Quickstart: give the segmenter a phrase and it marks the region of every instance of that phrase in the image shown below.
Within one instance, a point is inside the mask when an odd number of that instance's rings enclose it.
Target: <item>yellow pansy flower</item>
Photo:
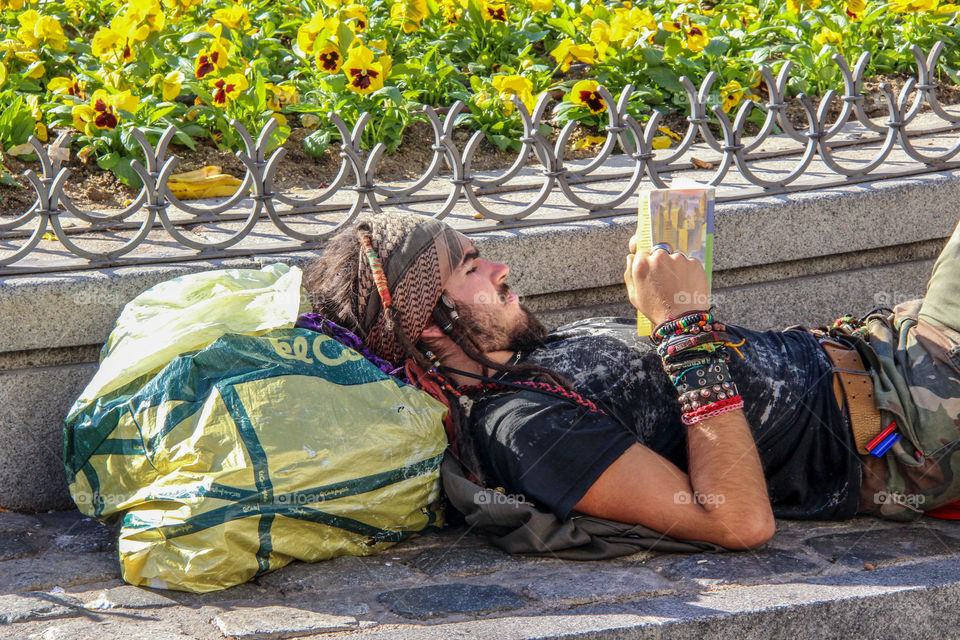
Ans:
[[[8,77],[8,72],[6,67],[1,60],[0,63],[0,88],[2,88],[6,82]]]
[[[353,5],[343,8],[341,15],[347,19],[352,19],[356,21],[356,32],[361,33],[367,29],[368,24],[367,11],[367,7],[360,5]]]
[[[74,76],[66,77],[60,76],[51,79],[47,84],[47,89],[54,94],[58,95],[75,97],[84,100],[85,96],[83,89],[83,84]]]
[[[842,35],[828,28],[823,28],[818,34],[813,37],[813,41],[819,45],[818,50],[823,48],[826,45],[833,45],[839,47],[842,42]]]
[[[821,4],[821,0],[786,0],[787,10],[791,13],[796,14],[805,9],[815,9],[819,8]]]
[[[728,112],[739,104],[742,99],[746,89],[736,80],[732,80],[721,88],[722,108],[724,112]]]
[[[233,73],[224,78],[220,78],[215,80],[211,83],[213,88],[213,104],[220,107],[224,107],[231,101],[237,98],[240,93],[249,87],[249,83],[243,75],[238,73]]]
[[[183,72],[179,70],[175,70],[168,73],[164,76],[161,82],[161,93],[163,101],[172,101],[180,94],[182,86],[185,79]]]
[[[578,105],[587,107],[592,113],[597,114],[604,112],[607,108],[605,102],[597,90],[599,85],[596,81],[588,80],[581,80],[574,85],[571,92],[571,102]]]
[[[7,10],[7,9],[15,11],[22,9],[26,4],[25,0],[0,0],[0,11]]]
[[[554,0],[530,0],[530,4],[531,8],[535,11],[543,12],[547,12],[551,11],[554,7]]]
[[[267,83],[266,88],[268,92],[268,100],[267,104],[268,108],[274,111],[278,111],[283,108],[298,103],[299,97],[296,87],[289,83],[278,85]]]
[[[491,2],[486,0],[482,0],[481,12],[485,20],[497,22],[507,22],[507,4],[503,2]]]
[[[308,54],[314,52],[315,48],[320,44],[318,42],[323,34],[322,40],[325,41],[329,38],[335,38],[338,31],[340,22],[337,18],[327,18],[320,12],[316,12],[310,21],[300,26],[297,33],[297,43],[299,47],[303,52]]]
[[[318,68],[330,74],[337,73],[342,68],[343,59],[338,47],[332,44],[327,44],[316,52],[316,63]]]
[[[350,50],[348,57],[342,68],[348,82],[347,88],[359,94],[369,94],[383,87],[384,80],[383,71],[380,64],[374,61],[373,51],[362,45]]]
[[[511,96],[517,96],[523,103],[529,113],[532,111],[535,105],[535,100],[532,93],[533,85],[529,79],[518,75],[496,75],[491,80],[492,84],[502,100],[507,103],[512,103]]]
[[[896,13],[914,13],[922,11],[933,11],[937,9],[939,2],[938,0],[894,0],[890,10]]]
[[[246,31],[251,27],[251,23],[248,10],[239,4],[232,7],[219,9],[212,14],[212,19],[218,22],[232,30],[237,30]]]
[[[35,10],[31,9],[20,14],[17,19],[20,24],[17,34],[19,40],[30,47],[37,48],[44,44],[55,50],[62,51],[66,49],[67,40],[59,21],[51,16],[41,15]]]
[[[224,68],[227,64],[228,60],[228,54],[226,50],[219,41],[215,40],[206,48],[200,52],[195,62],[195,77],[200,80],[211,73]]]
[[[419,30],[422,20],[429,15],[429,9],[426,0],[399,0],[391,6],[391,18],[395,20],[401,21],[403,31],[408,34]]]
[[[550,53],[560,66],[562,71],[565,72],[569,70],[570,66],[574,60],[584,63],[593,63],[595,60],[594,47],[590,45],[575,44],[571,39],[563,39]]]
[[[72,111],[73,127],[88,135],[92,135],[99,129],[113,130],[118,126],[120,119],[120,111],[134,112],[138,104],[138,98],[127,91],[111,95],[102,89],[98,89],[91,97],[89,104],[76,105]]]
[[[609,46],[611,39],[611,31],[610,27],[606,21],[600,19],[596,19],[591,23],[590,30],[590,39],[596,49],[598,60],[602,61],[605,60],[606,52]]]

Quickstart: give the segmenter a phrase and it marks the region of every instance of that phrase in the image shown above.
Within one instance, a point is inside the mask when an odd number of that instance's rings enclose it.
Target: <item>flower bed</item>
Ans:
[[[959,6],[932,0],[809,0],[682,3],[668,0],[640,3],[581,0],[524,0],[512,3],[477,0],[284,0],[231,2],[227,0],[65,0],[61,2],[0,0],[0,100],[7,106],[0,117],[0,146],[5,154],[29,162],[31,149],[23,144],[32,133],[44,142],[56,129],[72,130],[78,160],[112,172],[131,187],[140,182],[128,163],[140,152],[128,130],[135,125],[155,139],[170,124],[178,128],[175,144],[191,149],[201,145],[234,151],[242,145],[230,122],[234,117],[256,132],[272,117],[280,122],[271,145],[284,144],[294,127],[304,130],[296,138],[304,153],[322,159],[338,134],[324,115],[332,110],[352,125],[364,111],[373,114],[362,140],[367,149],[382,141],[391,152],[400,144],[404,130],[423,117],[424,105],[443,107],[461,99],[469,105],[459,124],[484,131],[491,144],[503,150],[517,148],[521,121],[512,101],[517,96],[530,110],[541,92],[553,95],[551,122],[558,126],[575,119],[588,128],[602,125],[607,106],[596,90],[599,82],[615,93],[628,83],[638,86],[627,110],[641,120],[654,108],[671,112],[687,106],[678,78],[686,74],[697,84],[711,70],[720,74],[712,99],[726,111],[763,96],[758,66],[795,62],[789,92],[818,94],[842,84],[831,56],[839,51],[852,61],[865,51],[871,54],[868,76],[913,70],[912,43],[926,50],[938,39],[948,42],[939,67],[954,82],[960,32],[953,24]],[[14,178],[0,170],[0,182],[15,184]],[[669,134],[657,141],[669,146]],[[763,119],[762,107],[752,117]]]

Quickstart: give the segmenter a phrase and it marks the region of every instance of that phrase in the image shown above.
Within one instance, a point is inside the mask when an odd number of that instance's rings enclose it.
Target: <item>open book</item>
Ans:
[[[644,190],[640,193],[637,235],[637,251],[649,250],[658,244],[666,244],[674,251],[679,251],[700,261],[704,266],[707,275],[708,291],[712,281],[712,273],[715,188],[694,182],[675,180],[669,189]],[[649,336],[654,328],[647,318],[638,311],[638,335]],[[704,299],[698,308],[709,308],[709,299]],[[688,295],[692,298],[695,294],[691,292],[678,292],[678,296]],[[697,305],[698,301],[677,301]]]

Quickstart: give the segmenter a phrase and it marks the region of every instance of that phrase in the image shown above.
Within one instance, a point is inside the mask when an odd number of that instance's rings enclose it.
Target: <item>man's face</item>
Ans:
[[[547,331],[543,324],[521,305],[517,294],[511,292],[505,281],[510,272],[507,265],[482,259],[471,243],[463,262],[447,281],[445,292],[452,300],[461,319],[470,331],[472,336],[484,352],[530,348],[540,345]]]

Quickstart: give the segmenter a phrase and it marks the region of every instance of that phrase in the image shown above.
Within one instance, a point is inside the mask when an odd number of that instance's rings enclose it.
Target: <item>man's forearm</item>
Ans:
[[[751,548],[763,543],[773,534],[774,522],[761,464],[753,436],[742,410],[736,410],[687,426],[689,461],[689,477],[693,492],[692,498],[707,512],[716,536],[723,540],[722,545],[729,548]]]

